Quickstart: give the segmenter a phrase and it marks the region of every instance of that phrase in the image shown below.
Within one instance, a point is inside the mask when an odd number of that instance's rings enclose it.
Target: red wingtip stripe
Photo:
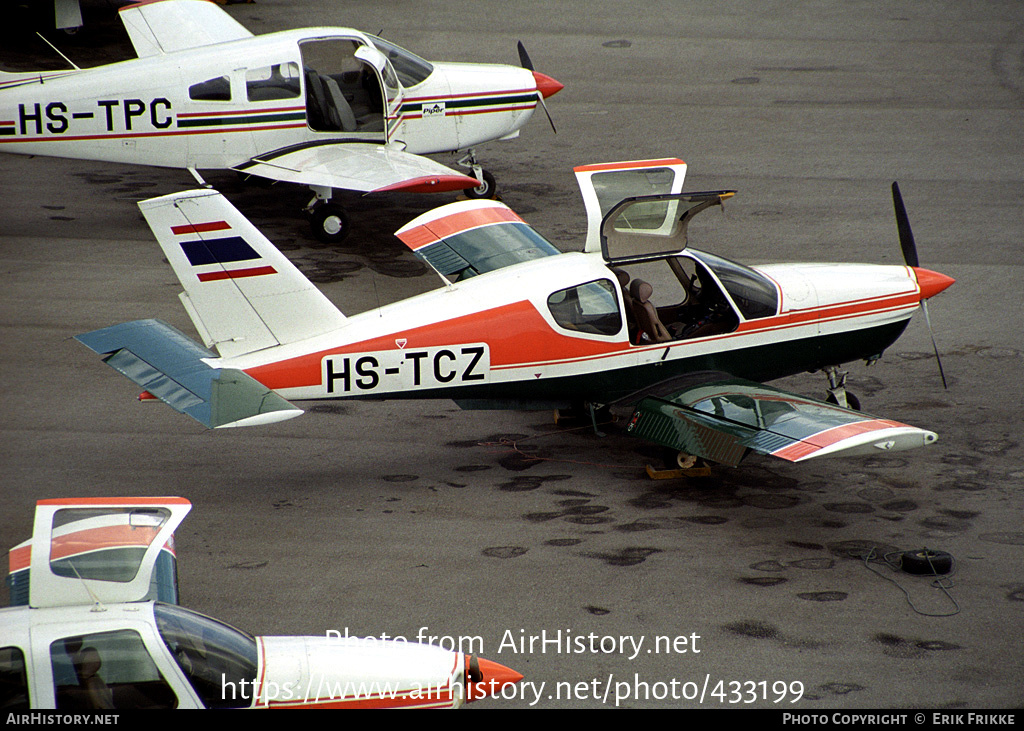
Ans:
[[[859,422],[831,428],[810,436],[801,441],[780,449],[772,453],[773,456],[795,462],[811,454],[844,440],[862,434],[902,426],[897,422],[879,419],[867,419]]]
[[[271,266],[264,266],[244,269],[212,272],[198,274],[199,281],[204,282],[215,281],[229,279],[235,279],[273,274],[277,273],[275,269]]]
[[[171,227],[172,233],[176,235],[192,234],[230,229],[231,227],[226,221],[213,222],[194,224],[186,224]]]
[[[416,193],[447,192],[475,187],[479,185],[476,179],[463,175],[453,174],[451,175],[442,175],[424,176],[381,187],[370,192],[391,192],[398,191]]]

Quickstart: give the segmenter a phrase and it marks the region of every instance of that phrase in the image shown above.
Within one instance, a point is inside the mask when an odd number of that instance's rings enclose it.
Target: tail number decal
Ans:
[[[323,359],[323,382],[327,394],[358,394],[415,390],[486,383],[489,375],[489,352],[486,343],[411,350],[396,350],[328,356]]]

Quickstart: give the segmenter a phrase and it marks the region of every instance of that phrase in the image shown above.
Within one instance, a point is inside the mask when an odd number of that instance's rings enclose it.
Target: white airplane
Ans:
[[[470,197],[494,197],[495,180],[477,161],[475,148],[487,141],[516,138],[539,104],[563,85],[535,70],[520,43],[520,58],[525,68],[493,64],[431,63],[379,37],[346,28],[308,28],[255,36],[221,9],[207,0],[156,0],[123,7],[119,13],[139,58],[95,68],[27,73],[0,73],[0,151],[189,169],[202,185],[199,169],[233,169],[246,176],[308,185],[315,194],[308,207],[314,234],[324,241],[341,241],[350,230],[344,208],[332,202],[333,190],[431,192],[465,190]],[[461,174],[422,155],[449,151],[468,151],[460,161],[471,174]]]
[[[954,282],[950,277],[921,268],[895,185],[899,228],[907,265],[783,264],[750,267],[686,247],[688,226],[695,215],[733,195],[731,191],[681,193],[686,164],[675,158],[576,167],[590,225],[584,253],[561,253],[506,206],[496,201],[462,201],[429,211],[395,234],[442,277],[441,289],[346,318],[250,223],[214,190],[185,192],[141,202],[140,207],[184,289],[181,298],[206,347],[158,320],[135,321],[76,336],[109,364],[145,389],[142,398],[158,398],[211,428],[277,422],[303,413],[290,401],[365,398],[451,398],[464,408],[559,408],[585,402],[592,416],[605,405],[633,409],[628,431],[679,452],[681,466],[693,457],[734,466],[751,452],[797,461],[829,454],[884,454],[934,442],[935,433],[850,410],[840,365],[855,360],[874,361],[898,338],[919,306]],[[762,382],[810,370],[824,370],[830,378],[830,404],[765,386]]]
[[[338,632],[320,637],[254,637],[224,623],[178,606],[173,533],[192,507],[187,499],[173,498],[92,498],[41,500],[37,505],[32,539],[11,549],[9,582],[14,606],[0,610],[0,661],[4,681],[0,686],[0,707],[8,714],[29,708],[68,711],[99,711],[111,709],[223,708],[451,708],[495,694],[523,677],[498,663],[428,645],[377,638],[354,638]]]

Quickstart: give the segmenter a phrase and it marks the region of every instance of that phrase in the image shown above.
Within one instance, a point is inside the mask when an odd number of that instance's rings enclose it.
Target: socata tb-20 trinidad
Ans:
[[[27,73],[0,73],[0,151],[189,169],[200,182],[199,169],[234,169],[245,175],[310,186],[315,194],[308,207],[314,234],[324,241],[341,241],[349,231],[347,213],[332,200],[333,190],[431,192],[466,190],[469,197],[493,198],[495,179],[478,164],[474,148],[488,141],[515,138],[540,102],[563,87],[559,82],[534,70],[524,47],[518,46],[522,67],[492,64],[431,63],[379,37],[348,28],[308,28],[255,36],[213,3],[202,0],[157,0],[123,7],[119,13],[139,58],[95,68]],[[466,150],[460,162],[471,174],[461,174],[422,155]]]
[[[50,708],[62,711],[175,708],[431,708],[454,707],[498,693],[523,677],[500,664],[436,646],[385,638],[356,638],[336,630],[321,637],[256,637],[178,605],[176,555],[173,533],[192,507],[189,501],[179,497],[50,499],[38,501],[32,539],[10,549],[12,607],[0,610],[0,653],[5,673],[0,699],[7,714],[31,708]]]
[[[451,398],[465,408],[542,408],[588,404],[592,415],[603,406],[632,408],[628,431],[690,457],[735,466],[751,452],[797,461],[832,454],[883,454],[934,442],[935,433],[848,409],[841,363],[877,359],[898,338],[922,303],[953,283],[951,278],[918,266],[916,250],[896,186],[897,217],[907,265],[781,264],[749,267],[685,246],[692,217],[732,196],[732,191],[681,193],[685,164],[677,158],[583,166],[575,169],[587,208],[589,229],[583,253],[561,253],[503,203],[462,200],[425,213],[399,230],[396,235],[441,276],[444,288],[347,318],[223,197],[210,190],[186,192],[145,201],[139,205],[185,291],[180,296],[206,348],[159,320],[135,321],[76,337],[153,396],[211,428],[277,422],[303,413],[290,401],[363,398]],[[761,383],[812,369],[828,373],[832,403],[805,398]]]

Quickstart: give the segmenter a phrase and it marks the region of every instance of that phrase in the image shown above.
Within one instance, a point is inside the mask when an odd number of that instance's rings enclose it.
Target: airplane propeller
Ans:
[[[537,72],[522,41],[519,41],[517,45],[521,66],[526,69],[532,72],[537,82],[538,96],[538,100],[546,115],[552,128],[553,132],[557,134],[557,130],[555,126],[552,118],[546,106],[544,99],[562,89],[563,85],[547,75]]]
[[[920,281],[919,260],[915,241],[898,183],[894,181],[892,185],[892,190],[895,214],[900,244],[906,264],[914,269]],[[945,376],[930,319],[926,297],[922,297],[920,301],[931,340],[944,388],[948,389],[947,381]]]

